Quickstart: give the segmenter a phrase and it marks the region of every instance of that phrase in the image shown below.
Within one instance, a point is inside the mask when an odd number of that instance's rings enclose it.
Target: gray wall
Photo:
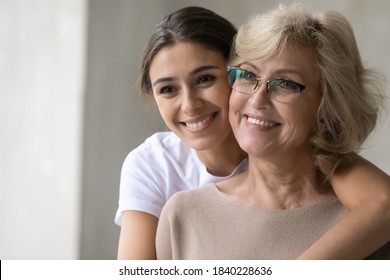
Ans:
[[[116,256],[119,228],[113,222],[118,200],[118,188],[121,165],[127,153],[153,132],[165,129],[156,109],[141,97],[136,85],[141,53],[155,25],[162,16],[176,9],[189,5],[197,5],[209,8],[225,16],[237,25],[244,23],[249,16],[275,6],[278,1],[242,0],[187,1],[133,0],[36,0],[33,4],[26,0],[0,0],[0,224],[0,259],[112,259]],[[345,0],[311,1],[302,1],[317,9],[336,9],[349,18],[355,30],[361,53],[367,63],[379,68],[390,79],[390,58],[388,52],[390,48],[390,16],[390,2],[385,0]],[[390,174],[390,146],[385,142],[390,134],[390,117],[386,117],[368,143],[364,155]]]
[[[84,130],[82,215],[81,258],[85,259],[102,258],[115,258],[119,231],[119,227],[114,224],[113,220],[117,205],[120,171],[123,160],[129,151],[139,144],[149,135],[155,131],[165,130],[156,108],[152,106],[148,108],[138,91],[136,82],[142,49],[148,35],[153,27],[153,23],[144,19],[147,11],[146,5],[134,4],[139,1],[90,1],[89,10],[89,20],[86,91],[84,113],[85,117]],[[153,19],[158,16],[150,14]],[[148,30],[141,32],[140,28]]]
[[[0,0],[0,229],[0,259],[71,259],[79,257],[79,242],[81,213],[80,208],[81,145],[83,92],[84,74],[86,11],[86,1],[74,0],[35,0]]]

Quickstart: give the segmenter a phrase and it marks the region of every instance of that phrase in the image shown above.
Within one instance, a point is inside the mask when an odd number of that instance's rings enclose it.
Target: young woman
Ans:
[[[128,155],[122,169],[119,205],[116,217],[116,223],[121,226],[118,254],[118,259],[155,259],[155,238],[158,219],[162,209],[168,198],[179,191],[195,188],[204,184],[223,180],[238,174],[247,169],[247,156],[239,147],[233,135],[228,118],[229,99],[231,91],[227,78],[226,66],[236,29],[232,24],[222,17],[206,9],[195,7],[188,7],[170,14],[160,22],[145,51],[142,66],[142,76],[141,87],[143,92],[153,95],[162,116],[171,132],[156,133]],[[354,256],[358,250],[368,254],[385,242],[390,230],[388,224],[390,217],[390,180],[387,175],[362,158],[348,168],[335,174],[331,180],[334,190],[346,208],[350,209],[350,213],[301,256],[305,258],[338,258],[342,247],[341,257]],[[365,246],[356,249],[356,244],[360,244],[361,240],[367,241]],[[362,217],[363,208],[367,216]]]

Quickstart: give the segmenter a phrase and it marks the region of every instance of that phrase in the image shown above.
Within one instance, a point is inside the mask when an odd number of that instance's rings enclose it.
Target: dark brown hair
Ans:
[[[228,60],[232,44],[237,31],[234,25],[221,16],[205,8],[190,6],[178,10],[163,18],[152,35],[144,51],[141,68],[141,89],[143,93],[152,94],[152,89],[149,74],[150,66],[154,57],[159,51],[165,47],[173,45],[178,42],[182,42],[197,43],[219,52]]]

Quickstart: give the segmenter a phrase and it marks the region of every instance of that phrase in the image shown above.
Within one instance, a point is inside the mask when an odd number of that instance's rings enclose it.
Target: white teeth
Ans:
[[[192,123],[186,123],[186,126],[191,129],[198,129],[205,125],[207,123],[211,120],[211,116],[208,116],[208,117],[200,121]]]
[[[257,118],[248,117],[248,122],[252,124],[258,125],[259,126],[270,127],[274,127],[276,124],[275,123],[262,120],[256,119]]]

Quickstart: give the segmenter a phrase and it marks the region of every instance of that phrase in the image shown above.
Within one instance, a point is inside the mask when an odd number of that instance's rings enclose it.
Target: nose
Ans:
[[[182,106],[182,110],[187,113],[190,114],[194,113],[195,112],[204,105],[200,95],[195,91],[189,90],[185,90],[183,93]]]
[[[257,108],[267,107],[270,103],[270,97],[267,91],[267,83],[265,82],[259,81],[259,82],[258,86],[256,90],[251,96],[249,100],[250,103]]]

